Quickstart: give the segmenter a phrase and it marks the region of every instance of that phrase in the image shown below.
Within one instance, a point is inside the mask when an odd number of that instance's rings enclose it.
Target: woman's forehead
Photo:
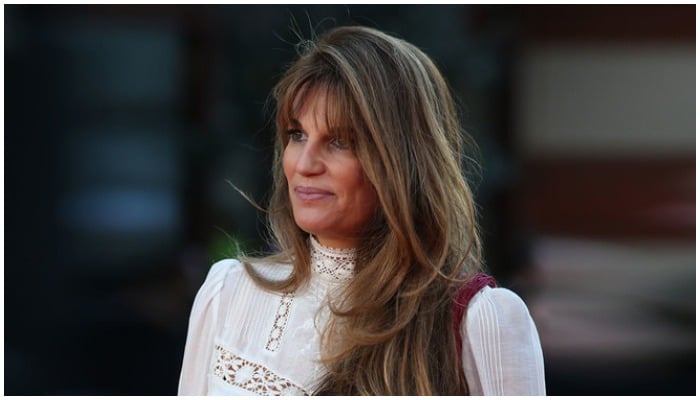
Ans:
[[[307,85],[299,90],[295,96],[292,106],[289,110],[290,115],[287,115],[288,123],[293,124],[300,124],[303,120],[312,121],[319,127],[323,127],[335,131],[341,131],[349,129],[351,122],[349,116],[351,112],[343,104],[344,102],[339,95],[337,90],[327,85],[320,85]]]

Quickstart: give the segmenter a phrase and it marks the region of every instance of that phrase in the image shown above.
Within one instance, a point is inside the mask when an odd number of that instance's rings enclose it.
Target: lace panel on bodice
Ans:
[[[265,366],[247,360],[225,349],[219,345],[216,346],[214,374],[225,382],[261,396],[284,395],[310,395],[307,391],[300,386],[285,378],[277,374]]]

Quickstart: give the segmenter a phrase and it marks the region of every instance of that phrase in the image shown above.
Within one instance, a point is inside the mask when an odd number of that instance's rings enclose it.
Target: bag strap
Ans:
[[[460,331],[460,327],[466,308],[473,297],[482,289],[487,286],[496,287],[497,283],[493,277],[484,273],[478,273],[469,281],[466,284],[459,288],[454,299],[452,314],[453,330],[455,335],[458,354],[461,359],[462,349],[462,339]]]

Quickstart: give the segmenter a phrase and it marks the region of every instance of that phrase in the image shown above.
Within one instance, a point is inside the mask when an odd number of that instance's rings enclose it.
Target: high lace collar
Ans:
[[[348,280],[353,276],[356,258],[356,253],[355,249],[340,249],[328,247],[321,244],[310,234],[311,263],[315,272],[327,279],[337,281],[343,281]]]

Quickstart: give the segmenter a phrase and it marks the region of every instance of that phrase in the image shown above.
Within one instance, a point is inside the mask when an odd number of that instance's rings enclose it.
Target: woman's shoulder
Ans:
[[[276,263],[268,262],[263,259],[243,260],[232,258],[226,258],[212,264],[195,297],[193,308],[193,313],[203,313],[208,306],[230,298],[245,288],[244,292],[251,294],[255,292],[266,292],[259,288],[247,270],[246,264],[262,277],[270,279],[283,279],[291,270],[291,266],[283,263]]]
[[[240,260],[232,258],[227,258],[229,259],[224,259],[214,262],[210,267],[205,279],[205,282],[212,281],[218,281],[223,280],[230,271],[241,270],[244,268]]]
[[[213,263],[210,267],[203,282],[200,286],[195,299],[195,305],[200,302],[206,302],[210,301],[219,295],[222,290],[226,278],[232,274],[239,274],[245,269],[239,260],[231,258],[232,259],[223,259]]]
[[[246,263],[260,275],[265,278],[270,279],[283,279],[290,273],[292,268],[290,263],[278,262],[263,258],[242,260],[234,258],[228,258],[214,262],[211,266],[206,276],[203,286],[220,286],[226,279],[239,279],[248,276],[244,263]]]
[[[490,287],[485,287],[476,294],[469,304],[467,312],[467,316],[472,322],[486,318],[491,319],[495,319],[501,322],[508,322],[514,324],[530,323],[531,319],[530,313],[526,304],[520,296],[510,289],[499,287],[494,288]]]

